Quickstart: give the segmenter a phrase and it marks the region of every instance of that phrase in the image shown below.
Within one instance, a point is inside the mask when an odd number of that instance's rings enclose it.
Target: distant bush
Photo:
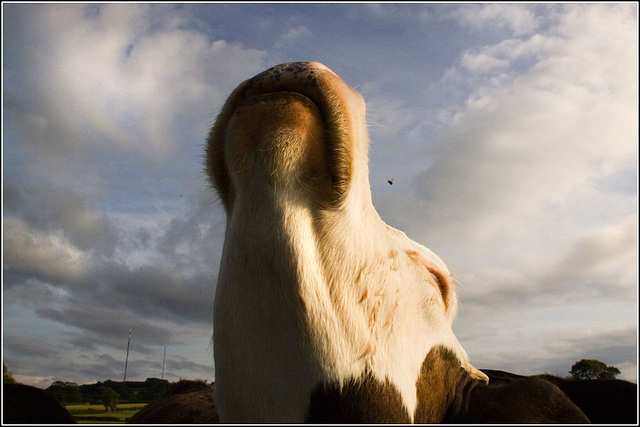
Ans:
[[[582,380],[599,379],[605,380],[608,379],[616,379],[614,378],[622,372],[617,367],[613,366],[608,366],[604,363],[598,360],[588,359],[582,359],[574,364],[569,372],[576,379]]]

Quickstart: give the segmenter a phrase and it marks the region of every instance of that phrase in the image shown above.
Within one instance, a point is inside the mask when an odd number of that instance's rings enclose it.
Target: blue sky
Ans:
[[[128,329],[133,329],[127,379],[140,380],[161,375],[164,345],[168,346],[165,379],[213,378],[212,303],[224,235],[225,215],[202,169],[205,137],[226,97],[238,83],[277,63],[305,60],[322,61],[365,96],[371,141],[370,176],[374,204],[384,220],[440,255],[456,277],[461,308],[453,328],[476,367],[527,373],[565,374],[576,360],[593,357],[620,368],[624,379],[637,380],[638,236],[638,32],[636,3],[597,4],[3,4],[3,360],[18,380],[46,388],[54,379],[82,383],[123,378]]]

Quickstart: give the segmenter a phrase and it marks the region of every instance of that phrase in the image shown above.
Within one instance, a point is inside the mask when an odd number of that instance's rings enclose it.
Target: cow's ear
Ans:
[[[426,269],[430,277],[430,282],[439,292],[446,311],[450,308],[452,296],[451,289],[451,279],[448,273],[444,272],[436,266],[428,262],[418,251],[411,250],[406,252],[410,259],[417,263]]]
[[[461,379],[455,388],[455,397],[446,414],[443,422],[452,423],[589,423],[588,419],[580,409],[555,385],[545,380],[526,377],[507,382],[496,382],[488,385],[468,377]]]

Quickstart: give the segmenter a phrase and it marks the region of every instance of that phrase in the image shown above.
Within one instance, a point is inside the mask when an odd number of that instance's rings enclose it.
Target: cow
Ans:
[[[182,380],[171,385],[164,395],[145,406],[128,420],[127,424],[206,424],[219,423],[219,418],[214,401],[213,388],[211,384],[201,380]]]
[[[3,405],[2,420],[3,424],[75,424],[76,422],[70,413],[56,400],[44,390],[32,386],[15,383],[3,383]]]
[[[241,83],[229,96],[209,134],[206,147],[206,170],[227,214],[227,225],[214,302],[214,344],[216,403],[222,423],[279,422],[357,422],[430,423],[447,421],[510,422],[587,422],[586,417],[554,384],[533,379],[520,387],[496,387],[487,385],[488,377],[473,366],[451,328],[458,307],[454,282],[444,262],[434,253],[383,222],[373,206],[368,175],[368,138],[363,97],[328,67],[315,61],[279,64]]]
[[[481,369],[489,378],[491,384],[510,383],[519,382],[528,378],[536,378],[547,381],[557,386],[575,405],[579,407],[588,418],[591,423],[604,424],[638,424],[638,402],[637,385],[628,381],[615,379],[598,379],[582,380],[571,378],[564,378],[547,374],[541,374],[529,377],[497,370]]]

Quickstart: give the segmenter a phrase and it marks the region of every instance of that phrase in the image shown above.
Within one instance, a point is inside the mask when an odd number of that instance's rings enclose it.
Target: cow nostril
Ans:
[[[308,62],[308,66],[310,69],[314,69],[318,71],[328,72],[332,74],[338,76],[335,72],[325,65],[321,63],[316,61]]]
[[[313,87],[317,85],[319,75],[330,75],[340,78],[330,68],[319,62],[314,61],[310,62],[294,62],[279,64],[253,77],[249,82],[246,89],[266,86],[268,87],[274,84],[288,84],[285,82],[300,84],[305,87]]]

